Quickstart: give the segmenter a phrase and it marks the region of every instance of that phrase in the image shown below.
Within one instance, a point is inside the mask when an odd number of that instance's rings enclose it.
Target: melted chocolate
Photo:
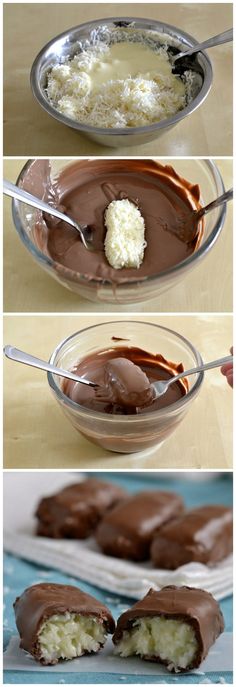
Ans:
[[[155,391],[144,371],[130,360],[122,358],[116,358],[107,362],[104,368],[104,376],[105,386],[95,387],[95,392],[96,398],[105,403],[110,403],[127,407],[136,408],[151,405],[155,396]]]
[[[92,229],[95,252],[88,251],[81,242],[78,232],[61,221],[46,215],[44,219],[46,223],[39,217],[35,231],[35,239],[38,246],[44,253],[51,256],[55,262],[76,273],[80,273],[90,279],[94,278],[115,283],[140,279],[163,272],[181,262],[191,255],[198,245],[202,234],[202,223],[199,224],[199,231],[197,236],[193,210],[199,209],[200,188],[179,177],[172,167],[161,165],[151,160],[99,160],[78,161],[66,167],[59,175],[55,184],[50,182],[50,169],[44,169],[44,185],[39,178],[46,161],[36,161],[26,173],[23,185],[25,189],[46,200],[82,224],[86,224]],[[104,224],[104,212],[110,201],[127,198],[137,204],[145,220],[147,246],[142,264],[139,269],[127,268],[116,270],[108,264],[104,251],[104,242],[106,230]],[[180,229],[183,225],[185,229],[183,234]]]
[[[130,347],[122,346],[118,348],[113,348],[96,351],[81,360],[78,364],[74,366],[73,371],[80,376],[94,382],[103,388],[106,387],[106,375],[107,365],[111,360],[125,358],[138,365],[147,377],[150,383],[159,380],[165,380],[184,370],[182,363],[176,364],[166,361],[164,357],[160,355],[154,355],[136,347]],[[122,415],[152,412],[176,402],[186,394],[188,389],[188,383],[186,379],[182,379],[171,385],[165,394],[159,398],[154,400],[151,404],[144,407],[135,407],[127,404],[127,397],[125,401],[120,397],[119,402],[113,397],[107,402],[101,394],[101,398],[99,398],[95,388],[91,387],[70,380],[64,379],[62,387],[64,393],[77,403],[90,409],[105,413]],[[148,387],[146,392],[150,393],[150,387]]]

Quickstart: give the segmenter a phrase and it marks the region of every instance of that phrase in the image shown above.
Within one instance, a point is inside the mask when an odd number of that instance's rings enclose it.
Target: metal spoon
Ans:
[[[225,363],[233,362],[233,357],[234,356],[230,355],[196,367],[186,371],[184,371],[177,375],[170,378],[170,379],[163,381],[158,381],[152,384],[155,391],[155,398],[158,398],[164,395],[167,391],[170,385],[178,381],[179,379],[184,378],[190,375],[210,369],[221,366]]]
[[[6,345],[3,350],[6,357],[14,361],[38,368],[52,373],[72,380],[92,387],[97,387],[97,384],[86,379],[80,377],[72,372],[56,367],[45,361],[33,356],[10,345]]]
[[[36,208],[57,218],[65,222],[70,225],[78,231],[83,244],[87,250],[94,250],[92,242],[93,235],[91,230],[88,226],[79,224],[74,220],[50,205],[19,187],[6,180],[3,180],[3,193],[29,205]]]
[[[204,215],[208,213],[222,204],[227,202],[233,198],[233,189],[231,188],[213,201],[201,208],[197,211],[188,211],[179,216],[176,227],[172,227],[168,229],[177,235],[180,240],[182,240],[186,243],[193,241],[196,236],[198,232],[198,225],[200,220]]]
[[[201,43],[194,46],[183,52],[179,52],[176,56],[173,57],[173,61],[174,63],[178,60],[191,55],[195,53],[206,49],[212,47],[229,42],[233,40],[233,29],[230,29],[213,37]]]

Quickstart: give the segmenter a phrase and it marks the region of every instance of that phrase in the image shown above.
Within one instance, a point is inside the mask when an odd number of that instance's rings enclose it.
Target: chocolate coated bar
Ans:
[[[126,492],[118,486],[105,482],[94,479],[87,479],[86,481],[68,486],[51,496],[43,498],[39,504],[36,513],[38,520],[37,535],[55,538],[72,538],[83,539],[87,537],[91,534],[106,511],[127,496]]]
[[[153,562],[156,567],[168,569],[175,569],[182,565],[194,561],[210,565],[217,563],[227,556],[232,552],[233,542],[233,514],[232,509],[222,506],[209,505],[198,508],[185,513],[160,529],[153,540],[151,548],[151,557]]]
[[[38,661],[46,665],[55,664],[61,659],[70,659],[84,654],[98,651],[105,642],[107,633],[112,633],[115,627],[115,623],[109,610],[95,598],[72,586],[49,583],[43,583],[32,586],[24,591],[22,595],[15,600],[14,607],[17,628],[21,638],[20,646],[31,654]]]
[[[105,554],[127,559],[136,560],[144,560],[149,557],[150,543],[156,531],[165,523],[182,512],[184,508],[183,502],[180,496],[174,493],[168,492],[149,491],[136,494],[114,508],[104,516],[96,532],[96,538],[99,545]]]
[[[115,652],[123,657],[138,655],[143,659],[159,662],[165,664],[168,670],[176,672],[197,668],[206,656],[210,648],[224,629],[224,620],[219,607],[212,595],[204,590],[187,587],[168,586],[157,592],[151,588],[143,600],[139,601],[129,610],[120,616],[113,638],[116,648]]]

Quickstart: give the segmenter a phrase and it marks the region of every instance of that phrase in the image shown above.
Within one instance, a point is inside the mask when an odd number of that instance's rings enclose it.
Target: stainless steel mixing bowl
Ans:
[[[126,30],[132,23],[132,29],[155,32],[159,34],[167,34],[170,39],[170,43],[182,51],[198,43],[192,36],[180,29],[165,23],[151,20],[129,17],[112,17],[89,22],[73,28],[61,34],[45,45],[37,56],[32,66],[30,79],[33,93],[39,103],[49,114],[62,123],[70,127],[78,130],[90,139],[102,145],[114,147],[143,144],[156,138],[170,129],[199,107],[207,96],[212,84],[213,74],[211,62],[208,56],[205,52],[198,53],[195,58],[197,66],[201,70],[202,80],[196,94],[188,105],[174,116],[149,126],[126,128],[107,128],[95,127],[77,122],[58,112],[50,103],[47,97],[46,89],[48,73],[54,65],[62,62],[69,57],[73,57],[78,51],[80,41],[93,41],[93,32],[100,27],[112,30],[118,29],[124,25]]]

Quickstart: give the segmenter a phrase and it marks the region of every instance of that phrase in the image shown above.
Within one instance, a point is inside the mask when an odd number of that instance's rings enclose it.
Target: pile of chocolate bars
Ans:
[[[206,505],[189,511],[185,509],[183,500],[177,493],[157,491],[143,491],[131,496],[124,490],[113,484],[97,480],[93,478],[67,487],[50,497],[42,498],[35,514],[38,520],[37,535],[56,538],[84,539],[93,535],[104,554],[134,561],[152,560],[154,566],[165,569],[175,569],[184,564],[194,561],[212,565],[222,560],[232,552],[232,521],[233,517],[232,509],[219,505]]]

